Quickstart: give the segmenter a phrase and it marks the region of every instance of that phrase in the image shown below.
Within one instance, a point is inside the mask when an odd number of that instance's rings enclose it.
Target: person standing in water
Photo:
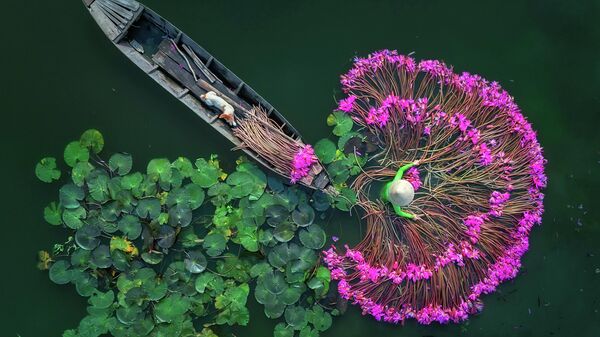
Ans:
[[[404,217],[410,219],[417,219],[416,215],[403,211],[402,208],[409,205],[413,201],[415,192],[412,184],[403,178],[404,172],[414,166],[420,164],[419,160],[409,163],[399,168],[393,180],[385,184],[381,192],[381,199],[385,202],[390,202],[392,205],[395,212],[398,216]]]

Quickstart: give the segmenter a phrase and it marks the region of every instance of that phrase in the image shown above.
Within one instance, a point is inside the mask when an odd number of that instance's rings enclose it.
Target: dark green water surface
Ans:
[[[525,255],[521,275],[484,298],[485,311],[463,325],[421,326],[412,321],[401,327],[376,322],[353,307],[322,336],[600,336],[600,131],[600,3],[596,1],[406,1],[335,1],[149,0],[145,3],[180,27],[270,101],[299,129],[309,143],[316,141],[330,132],[324,121],[339,96],[338,76],[349,67],[352,56],[383,48],[397,49],[402,53],[416,52],[416,58],[440,58],[460,71],[470,71],[501,82],[515,98],[536,129],[548,160],[549,184],[543,225],[532,230],[530,251]],[[0,336],[45,337],[59,336],[64,329],[75,327],[85,313],[85,299],[78,296],[73,287],[51,284],[46,273],[35,270],[36,252],[64,238],[65,233],[44,223],[42,213],[43,206],[57,198],[57,187],[37,182],[32,169],[41,156],[61,156],[64,145],[91,126],[102,131],[107,141],[105,152],[124,151],[132,153],[139,169],[151,158],[186,156],[193,158],[218,153],[229,168],[238,154],[230,152],[230,144],[142,73],[111,45],[81,5],[80,1],[12,1],[3,3],[1,60],[3,67],[0,91],[2,175],[1,212]],[[265,318],[260,309],[252,311],[250,326],[235,333],[239,337],[271,337],[275,322]],[[329,224],[329,232],[359,238],[361,229],[357,217],[341,217]]]

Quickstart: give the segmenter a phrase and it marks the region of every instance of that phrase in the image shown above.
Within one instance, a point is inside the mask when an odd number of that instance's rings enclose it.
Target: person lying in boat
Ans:
[[[218,117],[223,119],[230,125],[235,127],[237,125],[235,120],[234,109],[232,105],[227,102],[221,97],[213,91],[209,91],[205,94],[200,95],[201,100],[207,105],[215,108],[222,112]]]

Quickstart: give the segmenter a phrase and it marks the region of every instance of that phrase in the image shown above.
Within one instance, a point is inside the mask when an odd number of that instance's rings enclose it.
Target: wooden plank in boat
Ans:
[[[118,35],[119,37],[120,32],[117,26],[110,20],[99,6],[98,2],[94,2],[89,6],[90,13],[97,23],[101,28],[105,34],[110,40],[114,40]]]
[[[196,84],[208,91],[214,91],[219,93],[222,97],[236,108],[240,112],[246,113],[251,109],[251,105],[236,95],[228,88],[220,82],[209,83],[209,80],[193,62],[190,63],[199,79]],[[193,76],[189,70],[186,62],[176,49],[175,51],[170,40],[164,40],[159,47],[160,51],[176,63],[183,66],[183,71],[188,73],[193,80]]]

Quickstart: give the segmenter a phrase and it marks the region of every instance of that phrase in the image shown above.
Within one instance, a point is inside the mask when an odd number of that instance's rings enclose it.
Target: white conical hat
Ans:
[[[414,189],[411,183],[404,179],[400,179],[393,182],[390,186],[388,192],[388,198],[391,203],[397,206],[406,206],[412,202],[414,198]]]

